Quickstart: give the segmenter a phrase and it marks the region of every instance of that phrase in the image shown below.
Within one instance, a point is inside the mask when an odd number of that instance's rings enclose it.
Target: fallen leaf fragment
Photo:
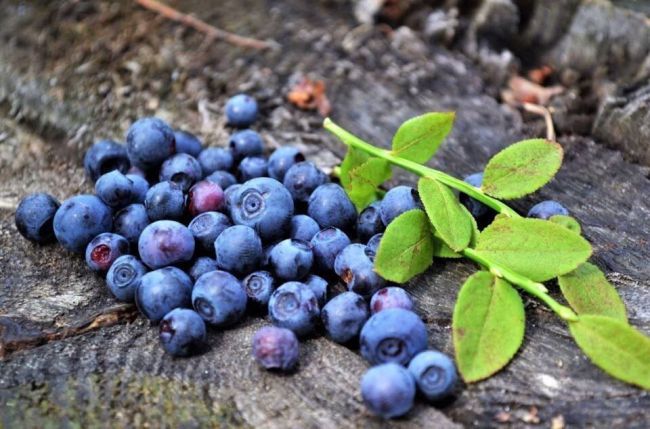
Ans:
[[[512,76],[508,82],[508,88],[503,90],[501,94],[503,100],[508,104],[515,107],[525,103],[535,104],[544,106],[548,104],[550,98],[563,92],[565,87],[557,85],[555,86],[545,87],[520,76]]]
[[[331,105],[326,95],[326,88],[325,83],[321,80],[312,80],[306,77],[304,77],[290,90],[287,96],[289,102],[301,109],[306,110],[317,110],[320,115],[325,117],[328,116],[331,111]]]

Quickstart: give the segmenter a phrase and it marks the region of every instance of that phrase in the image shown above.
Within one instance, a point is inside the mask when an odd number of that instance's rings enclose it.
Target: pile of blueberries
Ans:
[[[361,393],[371,412],[386,418],[401,416],[411,409],[417,389],[430,402],[450,396],[458,380],[452,359],[427,347],[427,332],[406,291],[381,279],[373,269],[373,259],[386,225],[403,212],[422,206],[415,189],[398,185],[358,215],[346,192],[292,146],[281,147],[265,158],[263,138],[249,127],[258,117],[257,102],[243,93],[230,98],[225,107],[228,124],[238,129],[231,135],[228,148],[204,147],[194,135],[172,128],[159,118],[139,118],[128,130],[125,146],[105,139],[96,143],[85,153],[84,166],[88,177],[95,182],[95,195],[76,195],[59,204],[51,195],[40,193],[27,196],[19,203],[15,218],[18,231],[29,240],[42,244],[56,240],[70,252],[83,253],[90,270],[104,276],[109,290],[119,301],[135,302],[141,314],[159,326],[159,337],[165,351],[175,356],[187,356],[205,350],[207,324],[220,329],[234,325],[248,313],[267,314],[273,326],[262,327],[253,337],[253,357],[266,369],[291,372],[297,365],[300,338],[306,338],[322,328],[331,340],[352,347],[359,346],[361,354],[373,366],[362,378]],[[348,290],[334,296],[333,286],[341,280]],[[471,211],[483,210],[478,204]]]

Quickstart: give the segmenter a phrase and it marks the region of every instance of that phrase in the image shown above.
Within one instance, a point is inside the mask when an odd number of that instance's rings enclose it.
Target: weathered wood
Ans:
[[[197,131],[209,145],[224,144],[228,131],[223,127],[222,110],[225,97],[241,89],[259,97],[263,111],[262,130],[270,145],[297,144],[324,168],[332,166],[345,149],[321,129],[317,115],[297,111],[283,100],[290,81],[296,72],[309,72],[326,80],[335,119],[354,132],[384,147],[402,120],[428,110],[457,110],[457,126],[432,165],[460,176],[477,170],[499,149],[532,132],[517,112],[497,103],[479,71],[461,54],[430,47],[427,56],[396,51],[378,30],[353,29],[353,19],[335,3],[289,0],[271,5],[261,0],[210,2],[197,0],[182,2],[181,8],[225,29],[262,38],[272,37],[283,45],[282,51],[250,54],[219,43],[204,44],[202,36],[158,18],[128,2],[70,2],[35,4],[2,2],[0,10],[0,160],[0,199],[14,205],[24,193],[42,190],[61,198],[92,190],[81,169],[82,150],[99,137],[121,138],[135,116],[156,114],[179,126]],[[317,337],[302,345],[300,368],[294,375],[280,376],[261,371],[249,356],[252,333],[266,321],[252,317],[234,329],[210,333],[210,351],[192,359],[170,359],[160,348],[155,331],[142,318],[9,354],[0,365],[0,420],[5,427],[63,426],[72,421],[88,427],[150,426],[361,427],[416,427],[493,426],[500,420],[519,427],[540,421],[547,426],[560,415],[569,426],[648,427],[650,396],[609,377],[590,364],[570,339],[566,327],[539,303],[527,299],[527,327],[524,345],[511,365],[490,380],[460,389],[457,398],[439,409],[420,403],[406,418],[386,424],[368,415],[361,402],[357,382],[367,366],[356,352]],[[584,138],[560,137],[567,156],[557,179],[535,197],[515,203],[522,211],[534,201],[552,197],[567,204],[595,248],[594,262],[604,268],[624,298],[633,325],[650,334],[650,232],[649,169],[625,162],[620,154]],[[81,258],[66,254],[57,246],[38,247],[23,241],[13,225],[13,210],[0,210],[0,339],[73,325],[115,304],[100,279],[87,271]],[[466,261],[441,262],[409,285],[436,347],[451,353],[450,319],[458,285],[477,268]],[[412,182],[413,178],[401,173],[395,181]]]

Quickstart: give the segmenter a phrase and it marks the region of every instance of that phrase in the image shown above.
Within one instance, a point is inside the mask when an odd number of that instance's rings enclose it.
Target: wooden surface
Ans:
[[[487,84],[483,72],[462,54],[425,44],[426,51],[401,50],[378,29],[357,28],[345,2],[262,1],[258,0],[212,2],[184,1],[181,8],[225,29],[260,38],[272,37],[283,45],[280,51],[260,54],[205,40],[198,34],[168,22],[127,2],[3,2],[0,6],[0,284],[0,338],[5,356],[0,365],[0,426],[5,427],[207,427],[234,426],[276,428],[428,427],[553,425],[564,421],[567,427],[649,427],[649,394],[614,380],[590,364],[570,339],[566,326],[544,307],[526,297],[527,328],[523,347],[507,369],[485,382],[460,388],[456,398],[438,409],[419,402],[407,417],[387,424],[367,414],[359,397],[358,382],[367,366],[356,352],[318,337],[302,344],[299,372],[284,377],[261,371],[249,356],[252,333],[268,321],[251,317],[232,330],[210,332],[210,351],[192,359],[173,359],[162,352],[154,327],[115,304],[100,278],[88,272],[81,258],[67,254],[56,246],[37,247],[23,240],[14,227],[12,206],[27,192],[46,191],[61,199],[93,189],[80,168],[84,149],[97,137],[122,139],[130,122],[140,115],[159,115],[177,126],[195,131],[211,146],[224,145],[227,138],[222,109],[225,99],[237,91],[248,91],[260,99],[263,118],[259,126],[269,145],[296,144],[324,169],[334,165],[345,149],[320,128],[322,118],[290,107],[283,98],[294,79],[304,72],[325,80],[335,120],[367,140],[386,146],[400,121],[429,110],[456,110],[456,128],[432,164],[459,177],[480,169],[492,154],[514,141],[540,132],[539,121],[524,120],[519,113],[493,99],[498,89]],[[538,200],[553,198],[564,203],[581,224],[595,251],[593,260],[604,270],[624,298],[632,324],[650,334],[650,228],[650,168],[626,162],[622,154],[582,136],[563,134],[559,138],[566,151],[565,163],[556,180],[538,194],[514,205],[522,211]],[[429,331],[432,345],[451,354],[450,319],[459,284],[477,269],[470,262],[440,262],[409,285]],[[76,327],[81,335],[57,336],[65,328]],[[93,320],[110,326],[84,331]],[[412,183],[409,175],[398,175],[396,182]]]

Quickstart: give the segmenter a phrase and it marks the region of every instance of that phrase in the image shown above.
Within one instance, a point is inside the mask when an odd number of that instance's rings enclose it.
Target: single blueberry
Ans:
[[[232,213],[232,209],[235,205],[237,194],[242,185],[240,184],[235,184],[230,186],[224,190],[224,199],[225,201],[224,206],[224,210],[227,213]]]
[[[287,237],[294,210],[294,205],[290,194],[282,184],[272,178],[257,178],[246,182],[234,192],[230,209],[232,219],[234,223],[248,226],[254,229],[265,242],[271,242]]]
[[[86,263],[91,270],[100,273],[105,273],[111,266],[116,259],[124,255],[129,253],[129,242],[123,236],[113,233],[101,233],[88,243],[85,253]]]
[[[202,168],[203,174],[205,177],[217,171],[228,171],[232,169],[234,161],[233,156],[230,150],[223,148],[207,148],[202,151],[198,157],[198,160]]]
[[[178,308],[191,308],[192,284],[191,279],[181,270],[175,267],[165,267],[144,274],[141,278],[135,294],[135,301],[138,308],[145,317],[153,322],[157,322],[173,309]]]
[[[438,401],[445,398],[451,394],[457,382],[458,378],[454,362],[445,354],[435,351],[428,350],[417,354],[411,361],[408,368],[415,380],[419,391],[430,401]]]
[[[407,186],[398,186],[388,190],[380,204],[380,214],[382,221],[386,226],[394,219],[403,213],[410,210],[418,208],[422,208],[421,202],[418,193],[414,188]]]
[[[126,302],[133,302],[135,298],[135,292],[141,281],[142,276],[147,272],[147,268],[135,257],[131,255],[123,255],[116,259],[110,267],[107,273],[106,280],[107,285],[110,291],[116,299]]]
[[[299,280],[305,277],[311,269],[313,262],[313,255],[311,246],[308,242],[300,240],[286,239],[275,245],[270,254],[270,261],[275,277],[281,280]]]
[[[205,178],[207,180],[215,183],[219,185],[224,191],[233,185],[237,184],[237,180],[234,175],[226,171],[221,170],[217,170]]]
[[[256,131],[246,129],[246,130],[236,132],[230,137],[229,146],[235,161],[239,161],[246,157],[253,156],[262,156],[264,145],[262,138]]]
[[[200,140],[194,135],[188,132],[181,130],[174,131],[175,143],[175,153],[185,153],[190,155],[194,157],[198,157],[202,150],[202,144]]]
[[[296,148],[291,146],[283,146],[274,151],[269,158],[268,167],[268,176],[281,182],[283,181],[286,173],[294,164],[304,161],[305,159],[304,155]]]
[[[125,174],[130,167],[130,163],[125,146],[110,140],[101,140],[92,145],[86,152],[84,159],[84,169],[89,178],[94,182],[102,175],[111,171],[117,170]]]
[[[159,330],[159,337],[164,350],[173,356],[182,357],[189,356],[200,351],[205,347],[206,341],[206,328],[205,323],[201,317],[193,310],[181,308],[176,308],[165,315],[160,323]]]
[[[214,245],[217,238],[224,230],[232,225],[230,219],[222,213],[214,212],[205,212],[195,217],[190,223],[188,227],[201,249],[210,254],[214,254]]]
[[[150,222],[144,205],[140,204],[132,204],[127,206],[115,214],[113,222],[113,231],[127,239],[132,249],[136,249],[140,235],[144,229]]]
[[[353,228],[355,224],[357,216],[356,208],[347,195],[343,188],[337,184],[331,183],[321,185],[313,191],[309,199],[308,206],[308,215],[317,221],[321,228],[334,227],[347,231]]]
[[[333,227],[329,227],[322,230],[315,234],[311,241],[315,264],[319,271],[326,274],[333,271],[336,257],[344,248],[350,244],[350,240],[344,232],[337,228]]]
[[[371,365],[375,365],[388,362],[395,362],[406,366],[413,356],[427,348],[427,332],[424,324],[420,318],[413,312],[399,308],[392,308],[377,313],[371,316],[362,328],[360,336],[360,348],[361,354]]]
[[[383,233],[379,233],[371,237],[366,246],[366,254],[373,260],[377,253],[381,240],[383,236]]]
[[[331,299],[323,308],[321,314],[324,327],[327,334],[333,341],[343,344],[351,342],[358,339],[361,330],[369,315],[366,301],[363,297],[353,292],[344,292]]]
[[[219,268],[237,275],[245,275],[255,270],[260,266],[263,250],[260,238],[252,228],[244,225],[235,225],[224,230],[217,238],[214,243],[217,264]]]
[[[290,238],[295,239],[309,241],[320,231],[320,227],[316,221],[306,215],[296,215],[291,219],[290,232]]]
[[[132,174],[130,173],[125,176],[132,181],[133,185],[133,195],[132,202],[135,203],[143,204],[146,198],[146,194],[150,187],[149,183],[144,177],[137,174]]]
[[[274,325],[292,330],[296,335],[301,336],[307,335],[315,329],[320,313],[317,298],[308,286],[303,283],[292,281],[284,284],[274,291],[269,301],[269,315],[271,320]]]
[[[415,383],[411,374],[408,370],[401,366],[393,363],[387,363],[369,369],[362,378],[361,383],[361,392],[364,403],[372,413],[385,419],[389,419],[402,416],[409,412],[413,405],[416,392]]]
[[[328,181],[327,175],[319,169],[312,163],[312,162],[304,161],[296,164],[289,168],[286,173],[283,180],[284,185],[290,192],[295,202],[307,202],[310,196],[315,189]]]
[[[328,284],[326,280],[319,276],[311,274],[301,281],[304,283],[310,288],[315,295],[318,301],[319,307],[323,308],[321,307],[327,302]]]
[[[168,124],[159,118],[147,117],[138,120],[132,124],[128,131],[126,139],[127,143],[127,153],[131,164],[146,171],[150,171],[159,167],[163,162],[175,152],[175,141],[174,132]]]
[[[298,361],[299,353],[299,342],[292,330],[272,326],[268,326],[259,329],[253,336],[252,352],[255,359],[263,368],[270,370],[290,371],[295,367]]]
[[[490,209],[482,203],[475,199],[470,197],[465,194],[461,192],[459,196],[459,200],[468,210],[473,217],[477,219],[481,218],[485,216],[489,213]],[[467,176],[463,179],[465,182],[476,188],[480,188],[482,184],[483,174],[482,172],[478,172]]]
[[[112,211],[100,198],[94,195],[78,195],[65,200],[56,212],[53,221],[53,228],[56,238],[63,247],[70,251],[79,253],[83,252],[90,241],[99,234],[105,232],[109,232],[112,228]]]
[[[375,201],[365,208],[360,214],[357,221],[357,235],[360,241],[366,242],[375,235],[381,233],[385,230],[385,225],[384,225],[380,215],[380,201]]]
[[[258,156],[250,156],[242,159],[239,165],[238,170],[239,177],[241,181],[245,181],[250,180],[254,178],[267,176],[268,168],[268,164],[266,159],[262,157]]]
[[[147,191],[144,203],[148,216],[151,221],[164,220],[178,220],[183,217],[185,210],[185,196],[182,190],[178,184],[168,181],[160,182],[153,186]]]
[[[195,249],[195,243],[193,235],[187,227],[175,221],[162,220],[151,223],[144,229],[139,239],[138,246],[139,253],[142,260],[146,265],[153,269],[185,262],[191,260]]]
[[[170,181],[179,185],[181,189],[185,192],[196,182],[202,179],[203,175],[201,166],[197,160],[191,155],[184,153],[178,153],[166,159],[162,164],[159,173],[159,181]]]
[[[227,122],[229,125],[237,127],[248,127],[257,119],[258,111],[258,106],[256,100],[252,97],[246,94],[237,94],[228,100],[225,106],[225,110]]]
[[[117,170],[114,170],[101,176],[95,184],[95,194],[107,205],[114,209],[119,209],[135,201],[137,197],[136,189],[132,180]]]
[[[15,223],[19,233],[29,240],[41,244],[52,242],[55,238],[53,227],[53,221],[60,204],[55,198],[48,194],[44,193],[35,193],[24,197],[20,202],[15,213]]]
[[[246,276],[242,282],[250,303],[259,309],[267,309],[268,303],[271,295],[275,289],[275,280],[269,272],[265,271],[257,271]]]
[[[336,273],[346,284],[349,290],[357,293],[369,299],[375,292],[385,286],[385,280],[378,275],[374,270],[374,264],[366,252],[366,246],[356,243],[347,246],[337,255],[334,265],[334,269]]]
[[[371,298],[370,305],[371,312],[374,314],[386,309],[395,308],[401,308],[406,310],[413,311],[414,307],[413,301],[407,291],[400,287],[386,287],[377,291]]]
[[[555,215],[561,215],[568,216],[569,212],[563,205],[556,201],[552,200],[547,200],[539,203],[533,206],[528,212],[527,217],[541,219],[546,220]]]
[[[203,275],[196,281],[192,294],[192,303],[194,308],[206,322],[218,327],[222,327],[229,326],[239,321],[243,316],[246,310],[247,296],[239,280],[228,272],[218,270],[209,272]]]
[[[188,271],[188,273],[193,280],[195,281],[204,274],[208,272],[215,271],[218,269],[216,262],[217,261],[213,259],[208,257],[198,257],[192,265]]]
[[[220,210],[224,204],[224,194],[222,188],[217,184],[208,180],[203,180],[198,182],[191,187],[188,194],[188,211],[192,216],[196,216],[201,213]]]

